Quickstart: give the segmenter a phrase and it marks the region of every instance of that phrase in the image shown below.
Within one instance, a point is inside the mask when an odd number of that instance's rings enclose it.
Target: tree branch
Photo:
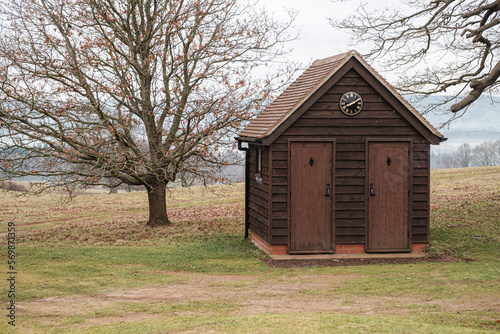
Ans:
[[[500,62],[497,63],[488,76],[481,80],[475,80],[469,85],[472,89],[466,97],[465,97],[459,102],[451,106],[450,109],[452,112],[456,112],[465,108],[470,105],[475,101],[483,94],[484,90],[492,85],[497,82],[500,76]]]

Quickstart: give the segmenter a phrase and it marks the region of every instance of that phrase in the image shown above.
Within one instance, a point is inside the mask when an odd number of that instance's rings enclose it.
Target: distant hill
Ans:
[[[464,114],[464,115],[452,122],[449,127],[450,130],[487,130],[500,131],[500,97],[494,98],[482,98],[472,104]],[[449,119],[452,114],[450,113],[443,114],[443,110],[436,110],[436,112],[431,112],[425,115],[426,119],[434,125],[438,127]],[[437,97],[430,97],[424,100],[418,105],[413,105],[418,109],[423,109],[422,105],[430,103],[436,103],[441,99],[438,95]]]
[[[448,140],[437,147],[433,146],[433,151],[450,151],[455,149],[463,143],[468,143],[473,146],[486,141],[495,141],[500,139],[500,97],[494,97],[493,99],[489,98],[481,98],[468,108],[468,109],[460,118],[453,120],[450,124],[440,128],[452,115],[451,113],[442,113],[445,108],[423,115],[427,120],[441,131]],[[443,98],[438,96],[436,97],[430,97],[425,99],[419,103],[411,103],[419,110],[424,110],[426,104],[435,104]],[[413,97],[406,97],[411,101]]]

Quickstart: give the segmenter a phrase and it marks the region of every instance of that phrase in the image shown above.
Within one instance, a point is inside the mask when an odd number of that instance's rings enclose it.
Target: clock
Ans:
[[[352,92],[347,92],[343,94],[340,100],[339,105],[342,112],[346,115],[350,116],[354,116],[358,114],[362,111],[363,106],[363,102],[362,98],[358,93],[354,92],[350,91]]]

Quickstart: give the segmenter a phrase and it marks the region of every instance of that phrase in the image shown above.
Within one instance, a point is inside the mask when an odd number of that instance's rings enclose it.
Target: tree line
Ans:
[[[463,167],[486,166],[491,166],[500,165],[500,138],[496,141],[486,141],[474,146],[473,146],[468,143],[464,143],[455,149],[455,150],[437,153],[431,153],[431,168],[456,168]]]

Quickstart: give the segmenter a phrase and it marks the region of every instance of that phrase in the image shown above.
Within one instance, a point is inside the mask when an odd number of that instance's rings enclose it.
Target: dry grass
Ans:
[[[500,167],[485,167],[438,170],[431,172],[431,251],[435,253],[444,253],[468,257],[487,256],[494,253],[498,254],[500,250],[499,246],[500,242]]]
[[[0,209],[0,215],[4,217],[1,223],[4,228],[9,221],[16,222],[18,243],[34,246],[39,245],[80,246],[125,245],[149,245],[167,242],[189,234],[198,239],[205,234],[210,235],[220,230],[225,221],[243,217],[243,207],[244,186],[240,184],[224,186],[184,188],[173,189],[167,193],[168,212],[170,220],[174,223],[172,227],[153,229],[144,226],[148,216],[147,196],[145,192],[82,195],[75,198],[70,202],[64,202],[59,195],[44,195],[36,197],[21,197],[8,193],[0,193],[0,199],[3,205]]]

